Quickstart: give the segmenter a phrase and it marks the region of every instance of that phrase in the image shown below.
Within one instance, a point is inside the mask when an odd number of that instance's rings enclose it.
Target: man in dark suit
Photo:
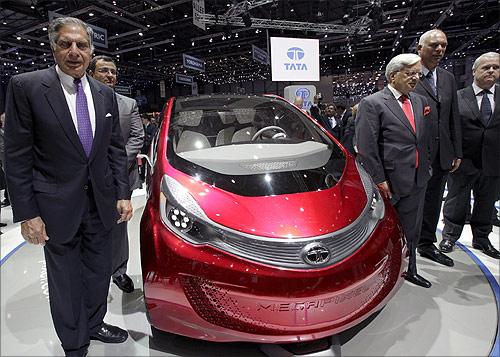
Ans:
[[[425,198],[424,214],[421,233],[418,244],[418,251],[421,256],[447,266],[454,266],[453,260],[438,250],[434,243],[437,243],[436,230],[440,214],[443,194],[448,172],[453,172],[459,167],[462,155],[461,126],[457,109],[456,84],[453,74],[437,66],[447,50],[447,37],[441,30],[433,29],[421,35],[417,49],[422,61],[422,77],[414,92],[427,97],[431,109],[430,113],[432,154],[431,158],[432,168],[432,176],[427,186]]]
[[[413,54],[402,54],[395,57],[387,64],[385,74],[389,84],[386,88],[361,100],[357,111],[355,128],[357,141],[358,157],[379,188],[383,197],[391,201],[397,212],[405,234],[409,253],[409,265],[405,277],[407,281],[426,288],[430,287],[431,283],[417,273],[415,250],[421,226],[426,185],[430,177],[430,163],[429,120],[427,115],[430,109],[425,98],[412,92],[416,87],[421,71],[420,56]]]
[[[124,342],[129,335],[126,331],[103,322],[107,307],[107,297],[111,272],[111,230],[116,221],[128,221],[132,215],[127,170],[127,159],[120,130],[116,97],[110,88],[85,75],[93,50],[91,29],[77,18],[63,17],[52,21],[49,26],[49,39],[56,63],[55,67],[15,76],[10,81],[7,94],[5,139],[6,175],[15,222],[21,222],[21,233],[26,242],[43,245],[47,267],[51,315],[66,356],[86,356],[90,338],[110,343]]]
[[[336,112],[335,104],[331,103],[327,103],[324,112],[324,114],[319,117],[319,121],[322,126],[330,133],[340,142],[342,138],[343,133],[343,129],[340,120],[339,122],[335,116]]]
[[[134,189],[141,187],[137,163],[137,156],[140,152],[144,138],[144,131],[141,119],[139,114],[136,100],[117,93],[115,93],[117,99],[120,124],[122,135],[124,141],[128,159],[128,168],[130,189],[131,193]],[[112,232],[112,257],[113,255],[112,276],[113,281],[123,292],[130,293],[134,291],[134,285],[132,279],[126,274],[129,255],[129,247],[127,226],[127,222],[123,222],[114,226]],[[93,58],[90,63],[88,69],[89,74],[94,78],[112,88],[117,84],[117,69],[116,65],[111,57],[101,55]]]
[[[337,104],[336,107],[337,116],[337,120],[341,123],[342,132],[341,143],[351,154],[355,155],[354,144],[354,137],[355,133],[354,126],[354,121],[352,117],[352,112],[351,108],[347,108],[344,104]]]
[[[458,105],[462,125],[463,141],[463,159],[459,169],[449,175],[448,182],[448,192],[443,211],[445,224],[440,245],[442,251],[451,252],[455,243],[461,235],[469,206],[471,188],[474,194],[474,203],[470,220],[473,237],[472,244],[474,248],[481,250],[487,255],[496,259],[500,259],[500,252],[494,248],[487,237],[492,230],[492,216],[496,197],[500,188],[500,92],[499,87],[496,83],[500,75],[500,54],[493,52],[488,52],[478,57],[472,67],[474,83],[458,92]]]

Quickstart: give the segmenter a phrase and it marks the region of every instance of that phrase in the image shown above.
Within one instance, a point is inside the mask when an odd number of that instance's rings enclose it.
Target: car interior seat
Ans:
[[[253,124],[255,113],[255,111],[249,110],[242,110],[240,111],[236,110],[235,113],[237,124],[236,128],[231,140],[232,143],[248,141],[251,141],[252,137],[255,133],[257,131]]]

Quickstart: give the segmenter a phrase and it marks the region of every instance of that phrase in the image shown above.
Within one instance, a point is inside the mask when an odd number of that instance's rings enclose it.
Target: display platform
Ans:
[[[342,356],[498,356],[498,322],[499,317],[498,286],[498,262],[470,248],[470,238],[461,237],[462,247],[455,250],[451,255],[456,265],[451,269],[420,258],[418,264],[421,274],[432,282],[432,289],[424,289],[405,282],[401,289],[383,310],[359,325],[338,335]],[[55,333],[49,311],[46,268],[41,247],[24,244],[20,234],[20,227],[11,223],[2,236],[1,285],[1,356],[58,356],[63,354],[59,341]],[[105,321],[127,329],[131,335],[124,344],[108,344],[92,341],[89,350],[89,356],[205,356],[229,357],[240,356],[250,357],[265,356],[264,351],[270,351],[257,344],[243,343],[215,343],[197,340],[165,333],[152,333],[146,318],[142,294],[142,282],[139,257],[139,223],[144,203],[144,195],[140,192],[133,199],[135,214],[129,226],[130,248],[129,275],[133,278],[136,288],[133,293],[125,294],[111,283],[108,299],[108,311]],[[498,227],[490,236],[498,248]],[[2,209],[3,221],[8,221],[6,210]],[[470,235],[469,229],[464,235]]]

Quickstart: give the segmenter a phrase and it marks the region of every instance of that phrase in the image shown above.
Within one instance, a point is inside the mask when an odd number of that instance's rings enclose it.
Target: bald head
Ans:
[[[428,31],[421,35],[418,46],[417,47],[417,51],[421,58],[422,64],[428,69],[432,71],[436,68],[443,57],[445,53],[447,46],[447,38],[444,32],[438,29],[434,29]]]

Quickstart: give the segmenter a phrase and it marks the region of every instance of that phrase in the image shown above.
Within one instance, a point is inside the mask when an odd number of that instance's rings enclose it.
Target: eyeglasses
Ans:
[[[72,47],[73,43],[76,43],[77,48],[83,51],[86,51],[90,49],[90,45],[88,42],[78,41],[77,42],[73,41],[60,40],[55,44],[62,49],[68,49]]]
[[[399,71],[399,72],[404,74],[407,77],[414,77],[419,78],[423,76],[423,73],[420,71]]]

